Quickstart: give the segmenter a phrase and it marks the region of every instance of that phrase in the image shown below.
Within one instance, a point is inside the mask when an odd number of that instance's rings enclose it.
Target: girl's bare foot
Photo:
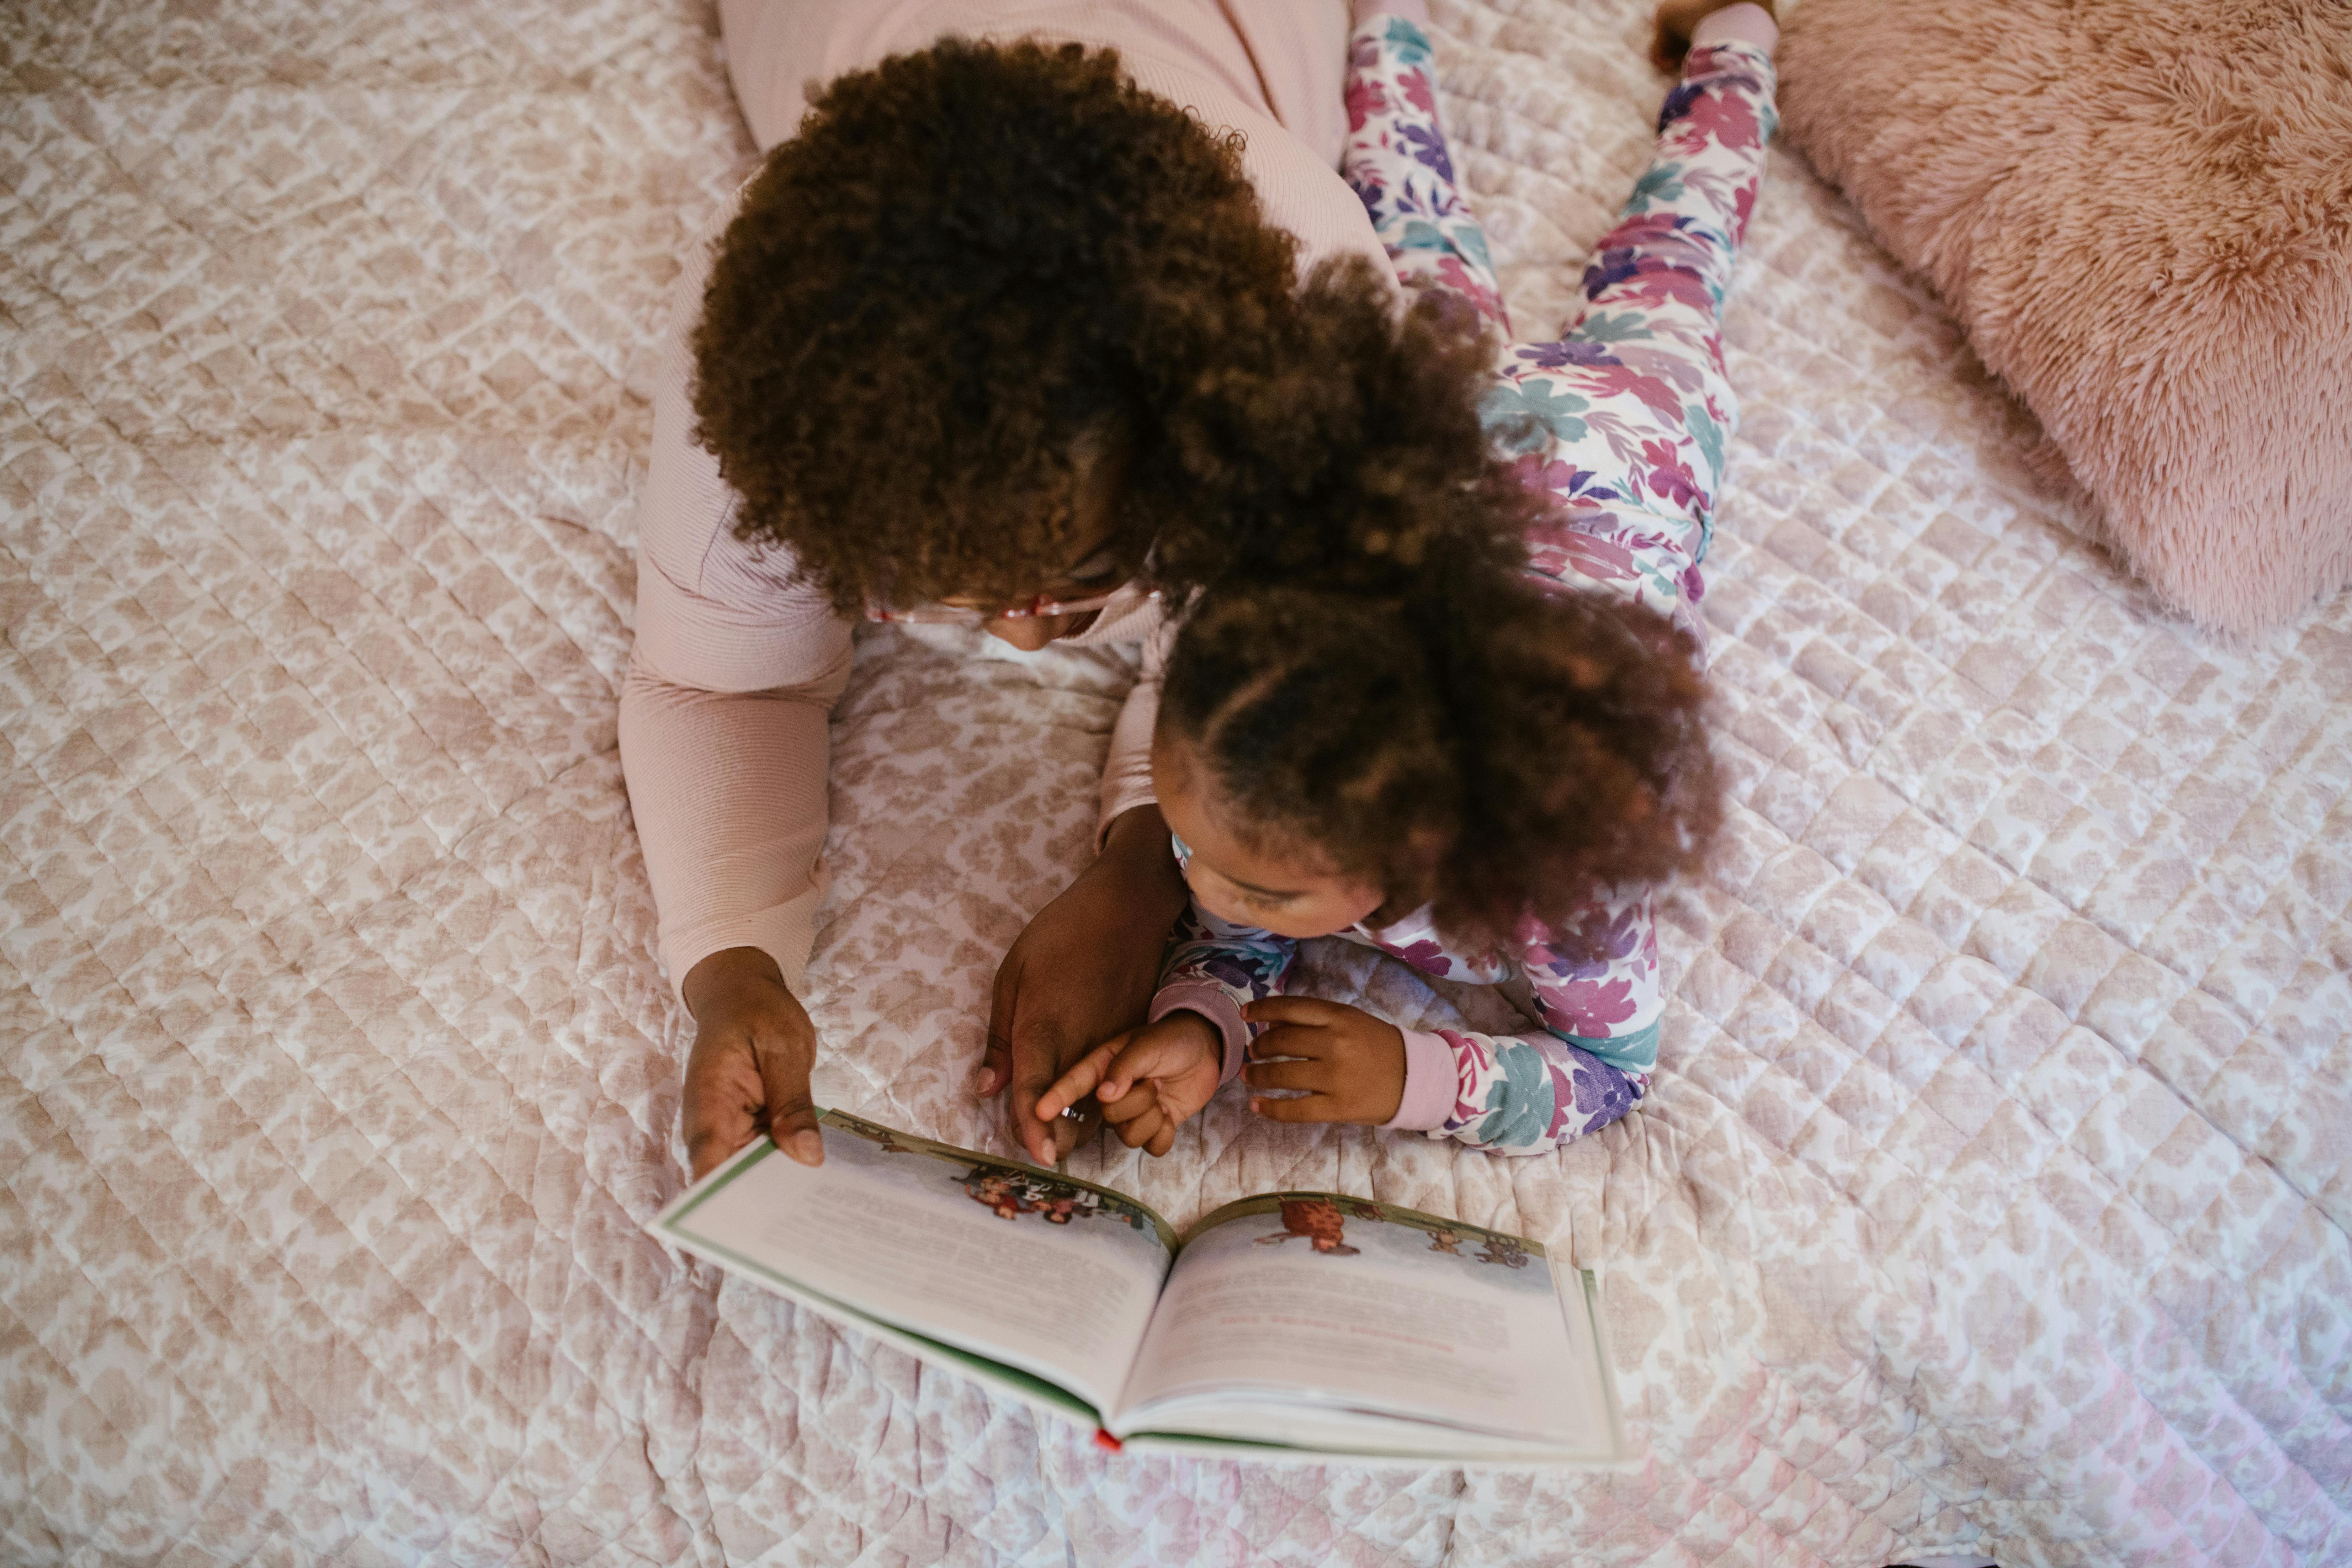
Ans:
[[[1691,38],[1700,21],[1706,16],[1739,0],[1662,0],[1655,13],[1652,58],[1658,68],[1670,73],[1678,70],[1689,49]],[[1769,15],[1776,15],[1774,0],[1751,0]]]

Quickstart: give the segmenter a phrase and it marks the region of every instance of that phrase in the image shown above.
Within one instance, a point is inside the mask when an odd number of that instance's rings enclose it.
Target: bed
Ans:
[[[1336,1188],[1538,1237],[1601,1271],[1639,1460],[1624,1472],[1550,1475],[1134,1459],[665,1250],[637,1228],[683,1183],[676,1118],[688,1024],[652,958],[653,912],[614,749],[655,332],[682,246],[750,165],[709,8],[694,0],[26,3],[0,15],[0,1558],[21,1563],[1518,1563],[1870,1565],[1946,1552],[2020,1564],[2352,1563],[2352,602],[2340,597],[2263,644],[2224,644],[2166,616],[2102,552],[2021,412],[1829,189],[1776,151],[1727,325],[1744,408],[1706,596],[1735,806],[1713,872],[1667,899],[1664,1070],[1640,1114],[1554,1156],[1499,1160],[1417,1140],[1255,1125],[1228,1096],[1154,1163],[1109,1144],[1072,1162],[1182,1220],[1249,1190]],[[943,1139],[1003,1148],[994,1111],[967,1098],[996,958],[1087,855],[1106,732],[1134,669],[1117,653],[973,657],[961,633],[895,627],[866,637],[835,723],[833,887],[810,975],[825,1101]],[[1523,330],[1563,315],[1580,260],[1641,166],[1656,98],[1638,0],[1436,0],[1443,105]],[[1479,1008],[1359,949],[1312,944],[1311,985],[1421,1024]]]

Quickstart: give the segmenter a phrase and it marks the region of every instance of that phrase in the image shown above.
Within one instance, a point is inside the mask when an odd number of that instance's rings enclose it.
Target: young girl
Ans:
[[[1522,566],[1468,547],[1348,581],[1213,587],[1191,607],[1167,667],[1152,754],[1153,779],[1193,897],[1145,1026],[1097,1046],[1038,1103],[1048,1119],[1093,1091],[1126,1142],[1158,1154],[1223,1081],[1245,1075],[1255,1111],[1276,1121],[1371,1122],[1519,1153],[1548,1149],[1618,1119],[1641,1099],[1656,1062],[1661,999],[1648,885],[1696,860],[1719,810],[1701,718],[1704,627],[1695,605],[1735,401],[1722,368],[1718,315],[1773,127],[1770,15],[1760,6],[1672,0],[1659,13],[1661,49],[1693,44],[1662,112],[1655,157],[1584,275],[1585,306],[1561,339],[1508,349],[1483,403],[1486,428],[1543,504],[1527,527]],[[1407,289],[1508,331],[1483,235],[1462,201],[1435,119],[1426,36],[1407,16],[1370,16],[1354,33],[1346,169]],[[1425,974],[1502,985],[1542,1027],[1521,1035],[1403,1031],[1351,1005],[1278,995],[1300,938],[1332,934],[1387,952]]]

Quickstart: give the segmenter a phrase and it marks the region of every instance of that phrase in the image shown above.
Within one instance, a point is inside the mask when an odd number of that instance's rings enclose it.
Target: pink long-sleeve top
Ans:
[[[827,825],[828,714],[850,673],[852,629],[814,589],[795,583],[789,552],[755,552],[733,532],[737,499],[691,434],[692,329],[699,314],[713,242],[733,215],[730,206],[690,248],[677,281],[658,372],[650,471],[641,502],[636,641],[620,704],[620,743],[631,801],[659,912],[661,955],[675,987],[704,956],[739,945],[766,951],[798,988],[826,884],[822,853]],[[1345,0],[727,0],[722,7],[731,72],[745,114],[764,150],[792,133],[805,104],[805,86],[953,35],[1066,41],[1118,49],[1134,81],[1246,140],[1243,161],[1269,222],[1297,236],[1302,269],[1336,254],[1385,258],[1364,208],[1337,171],[1348,127],[1341,88],[1349,29]],[[1159,690],[1153,658],[1118,721],[1102,787],[1102,825],[1152,799],[1147,755]],[[1073,641],[1084,645],[1150,637],[1160,626],[1157,607],[1130,591]]]

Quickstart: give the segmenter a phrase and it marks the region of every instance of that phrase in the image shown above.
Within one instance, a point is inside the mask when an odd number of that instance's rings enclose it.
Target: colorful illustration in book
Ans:
[[[1256,1237],[1258,1245],[1278,1244],[1296,1237],[1307,1237],[1314,1252],[1354,1257],[1360,1249],[1344,1243],[1345,1218],[1337,1204],[1326,1199],[1294,1199],[1286,1197],[1279,1201],[1285,1232]]]
[[[1139,1232],[1147,1229],[1149,1221],[1141,1209],[1113,1197],[1076,1184],[1034,1173],[1024,1173],[1024,1191],[1034,1207],[1050,1223],[1067,1224],[1074,1218],[1107,1218],[1124,1221]]]
[[[1114,1198],[1042,1173],[991,1164],[974,1163],[957,1180],[971,1198],[1005,1220],[1013,1220],[1024,1213],[1040,1215],[1047,1223],[1065,1226],[1078,1218],[1108,1218],[1123,1221],[1138,1232],[1147,1229],[1149,1222],[1142,1209]]]
[[[1003,1173],[977,1166],[961,1180],[966,1193],[971,1199],[1008,1221],[1016,1219],[1027,1205],[1015,1190],[1013,1179]]]
[[[1474,1223],[1355,1195],[1312,1192],[1254,1194],[1221,1207],[1193,1225],[1188,1246],[1232,1221],[1262,1219],[1266,1225],[1236,1226],[1229,1241],[1270,1246],[1304,1237],[1313,1252],[1362,1257],[1414,1269],[1481,1278],[1481,1286],[1502,1285],[1533,1293],[1552,1289],[1549,1255],[1541,1242],[1495,1232]],[[1281,1231],[1258,1234],[1278,1217]]]
[[[1497,1264],[1513,1268],[1525,1268],[1528,1262],[1528,1256],[1523,1246],[1516,1239],[1490,1235],[1486,1239],[1484,1249],[1477,1254],[1478,1260],[1489,1264]]]

